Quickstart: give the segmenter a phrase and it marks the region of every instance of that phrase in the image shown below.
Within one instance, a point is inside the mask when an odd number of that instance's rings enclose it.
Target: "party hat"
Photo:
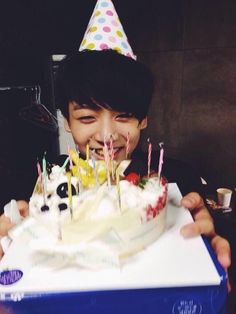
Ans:
[[[111,0],[98,0],[95,7],[86,30],[84,37],[80,46],[79,51],[87,49],[92,50],[97,50],[112,49],[126,56],[136,59],[136,57],[133,52],[116,11],[114,6]]]

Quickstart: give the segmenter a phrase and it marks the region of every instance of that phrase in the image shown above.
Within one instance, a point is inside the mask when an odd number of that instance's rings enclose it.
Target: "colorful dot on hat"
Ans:
[[[105,22],[105,18],[99,18],[98,21],[98,23],[102,23],[101,24]]]
[[[112,20],[111,23],[111,24],[116,27],[120,24],[115,20]]]
[[[94,15],[97,16],[99,16],[101,13],[101,11],[97,10]]]
[[[103,27],[103,31],[106,32],[110,32],[111,30],[112,29],[108,26],[104,26],[106,27]]]
[[[108,41],[115,43],[116,42],[116,38],[114,36],[110,36],[108,39],[110,40]]]
[[[117,31],[116,33],[121,39],[123,37],[123,33],[121,31]]]
[[[109,48],[107,44],[103,43],[101,44],[100,45],[100,49],[105,50],[103,49],[108,49]]]
[[[121,44],[126,50],[128,47],[128,45],[124,42],[122,42]]]
[[[121,47],[114,47],[115,48],[113,49],[119,53],[121,53],[122,52],[120,48]]]
[[[95,48],[95,44],[93,43],[89,43],[86,47],[87,49],[91,49]]]
[[[96,26],[92,26],[94,27],[90,27],[89,31],[92,32],[96,32],[97,28]]]
[[[104,2],[101,3],[102,8],[103,7],[107,7],[108,5],[108,3],[104,1]]]
[[[86,39],[84,39],[81,44],[81,46],[84,46],[86,42]]]
[[[106,13],[108,16],[113,16],[113,12],[111,10],[107,10]]]
[[[102,39],[102,35],[98,34],[97,33],[94,37],[95,40],[101,40]]]

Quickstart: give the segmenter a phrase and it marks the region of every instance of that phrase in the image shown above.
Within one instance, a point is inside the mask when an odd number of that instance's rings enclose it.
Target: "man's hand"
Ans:
[[[0,238],[7,235],[9,230],[15,225],[11,223],[10,218],[6,217],[3,213],[0,217]],[[22,200],[18,201],[17,200],[17,205],[19,209],[21,216],[24,217],[28,216],[28,204],[26,201]],[[0,260],[3,255],[3,251],[1,245],[0,246]]]
[[[8,231],[13,227],[13,225],[8,217],[6,217],[3,213],[0,217],[0,237],[4,237],[3,236],[7,235]]]
[[[192,214],[195,221],[182,227],[180,233],[185,237],[191,237],[202,234],[206,236],[210,239],[213,250],[214,250],[218,260],[226,272],[231,264],[231,254],[229,242],[225,239],[215,233],[214,223],[213,220],[204,204],[203,200],[198,193],[192,192],[183,197],[181,201],[181,205],[190,210]],[[230,285],[228,281],[228,288],[230,291]]]
[[[17,205],[19,210],[22,217],[27,217],[29,214],[29,205],[26,201],[22,200],[18,200],[20,201],[17,201]]]

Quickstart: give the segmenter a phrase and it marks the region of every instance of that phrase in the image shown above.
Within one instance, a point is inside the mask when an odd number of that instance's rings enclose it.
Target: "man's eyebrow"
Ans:
[[[97,106],[95,106],[93,107],[85,104],[81,105],[75,104],[73,109],[75,110],[90,109],[88,110],[98,111],[102,109]]]

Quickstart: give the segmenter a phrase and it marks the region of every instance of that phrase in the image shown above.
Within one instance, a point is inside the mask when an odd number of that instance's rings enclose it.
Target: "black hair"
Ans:
[[[153,77],[151,71],[142,63],[120,54],[113,50],[104,50],[100,51],[92,50],[85,50],[66,57],[62,60],[57,73],[57,97],[58,107],[61,111],[64,117],[68,118],[68,108],[69,102],[74,101],[81,106],[85,105],[94,109],[97,105],[110,109],[121,112],[131,113],[140,121],[147,116],[147,114],[153,93],[154,85]]]

